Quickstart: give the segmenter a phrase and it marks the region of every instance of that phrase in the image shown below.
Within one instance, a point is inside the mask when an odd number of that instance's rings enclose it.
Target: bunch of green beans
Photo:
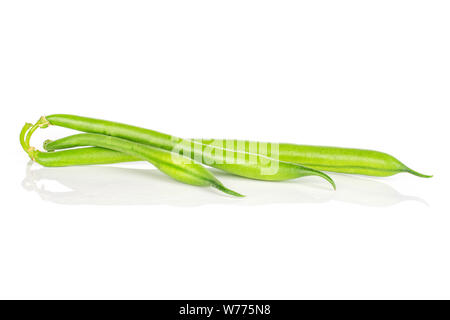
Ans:
[[[282,181],[311,175],[323,178],[335,186],[333,181],[328,175],[318,170],[375,176],[388,176],[403,172],[407,172],[420,177],[431,177],[414,171],[392,156],[382,152],[370,150],[289,144],[285,143],[277,144],[236,140],[186,139],[151,130],[115,122],[72,115],[57,114],[39,118],[41,119],[33,126],[26,124],[23,130],[28,131],[26,139],[21,136],[22,145],[31,158],[46,166],[59,166],[101,164],[146,160],[173,178],[182,182],[195,185],[210,185],[230,194],[239,195],[223,186],[209,171],[202,167],[200,163],[243,177],[269,181]],[[47,152],[41,152],[29,147],[29,139],[38,126],[44,128],[50,125],[54,125],[82,131],[87,133],[74,135],[53,141],[46,140],[43,147]],[[267,148],[258,148],[266,145],[275,146],[271,153],[267,153]],[[180,166],[180,162],[186,163],[188,159],[189,170]],[[183,156],[179,155],[182,150]],[[69,150],[56,151],[62,149]]]

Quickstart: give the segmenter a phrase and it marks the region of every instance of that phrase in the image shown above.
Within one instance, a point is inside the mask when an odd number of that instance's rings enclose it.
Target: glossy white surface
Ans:
[[[2,142],[0,236],[0,298],[421,298],[450,298],[450,237],[448,117],[450,79],[449,6],[448,2],[381,1],[374,3],[355,1],[290,2],[242,1],[215,2],[207,1],[169,1],[152,4],[144,2],[79,1],[71,4],[57,1],[1,2],[0,7],[0,105],[3,111]],[[30,163],[18,142],[19,130],[25,121],[34,122],[41,114],[70,113],[131,123],[186,137],[222,137],[368,148],[389,152],[417,171],[436,175],[428,180],[401,173],[388,179],[332,174],[339,190],[334,191],[322,179],[311,177],[280,183],[252,181],[216,172],[225,185],[248,196],[237,200],[213,190],[191,187],[174,182],[144,163],[92,167],[46,168]],[[72,132],[58,127],[38,131],[31,141],[39,147],[45,139],[63,136]]]

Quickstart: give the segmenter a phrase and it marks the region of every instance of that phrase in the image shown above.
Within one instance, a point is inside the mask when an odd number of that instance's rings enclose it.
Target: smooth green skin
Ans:
[[[432,176],[422,174],[411,169],[394,157],[388,154],[378,151],[361,149],[320,146],[301,145],[285,143],[278,143],[279,153],[278,155],[280,160],[299,164],[318,170],[345,173],[384,177],[403,172],[407,172],[420,177],[428,178]],[[226,145],[234,145],[232,150],[240,152],[249,152],[250,142],[241,140],[220,140]],[[202,144],[207,145],[218,140],[210,139],[202,139]],[[242,149],[236,146],[244,146]],[[256,144],[262,142],[252,142]]]
[[[99,156],[99,151],[104,152],[113,150],[117,153],[115,160],[124,157],[120,154],[125,154],[151,163],[160,170],[174,179],[184,183],[199,186],[211,186],[225,193],[235,196],[241,197],[244,196],[227,188],[206,169],[190,159],[169,152],[164,150],[118,138],[97,134],[82,134],[71,136],[72,144],[76,143],[77,146],[93,146],[98,148],[85,148],[53,152],[41,152],[29,146],[29,140],[37,125],[25,124],[20,135],[20,141],[23,148],[29,155],[31,159],[45,166],[62,166],[82,164],[105,163],[105,158]],[[113,160],[110,152],[108,160]],[[28,133],[25,139],[25,134],[28,130]]]
[[[256,155],[256,162],[232,163],[223,163],[225,158],[223,148],[216,148],[194,142],[151,130],[115,122],[72,115],[56,114],[47,116],[44,118],[50,124],[86,132],[103,134],[120,138],[164,149],[168,151],[176,150],[182,145],[188,145],[192,151],[188,156],[195,160],[230,173],[241,176],[254,179],[270,181],[282,181],[307,176],[320,176],[329,182],[335,190],[335,185],[332,179],[327,175],[317,170],[311,169],[298,164],[280,161],[262,156],[263,155]],[[262,169],[273,168],[277,166],[277,171],[272,174],[268,174]],[[212,152],[207,154],[202,151],[206,148],[210,148]],[[235,160],[239,157],[239,152],[234,152],[233,156]],[[56,149],[61,149],[61,147],[55,147],[56,143],[52,145]]]
[[[34,160],[41,165],[48,167],[58,167],[82,165],[109,164],[128,162],[130,161],[130,156],[122,152],[96,147],[85,147],[87,148],[82,148],[67,150],[63,150],[55,152],[41,152],[37,150],[34,151]],[[137,160],[142,162],[142,159]]]
[[[385,177],[394,175],[402,172],[406,172],[422,178],[429,178],[433,176],[425,175],[411,169],[394,157],[386,153],[372,150],[318,146],[288,144],[284,143],[279,145],[280,153],[280,159],[297,163],[301,163],[319,170],[346,173]]]

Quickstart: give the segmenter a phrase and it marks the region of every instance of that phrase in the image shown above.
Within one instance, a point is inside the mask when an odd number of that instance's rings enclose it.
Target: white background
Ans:
[[[450,99],[450,9],[448,1],[238,1],[2,1],[0,5],[0,93],[2,146],[0,236],[0,298],[311,298],[450,298],[450,240],[448,118]],[[248,196],[244,199],[233,199],[215,191],[176,183],[144,163],[110,167],[44,168],[37,164],[28,165],[28,158],[19,146],[18,135],[24,121],[33,122],[42,114],[70,113],[126,122],[185,137],[238,138],[368,148],[388,152],[418,171],[436,175],[430,180],[402,174],[384,179],[332,174],[339,190],[333,192],[323,180],[311,177],[283,183],[258,182],[217,174],[226,185]],[[51,128],[37,132],[31,143],[39,148],[44,139],[66,135],[70,130]]]

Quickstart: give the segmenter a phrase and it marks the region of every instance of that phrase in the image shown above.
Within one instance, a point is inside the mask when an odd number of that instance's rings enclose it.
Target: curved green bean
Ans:
[[[55,125],[86,132],[102,134],[116,137],[164,149],[173,153],[182,151],[184,155],[210,166],[237,175],[249,178],[270,181],[280,181],[307,176],[318,176],[324,178],[335,188],[333,180],[327,175],[317,170],[311,169],[301,165],[282,161],[259,154],[252,155],[241,152],[235,152],[230,156],[231,160],[229,163],[225,149],[219,147],[202,145],[194,141],[186,140],[166,134],[151,130],[115,122],[72,115],[56,114],[44,117],[47,124]]]
[[[76,137],[79,146],[92,146],[112,150],[145,160],[151,163],[161,171],[178,181],[189,184],[199,186],[211,186],[225,193],[235,196],[243,197],[242,195],[227,188],[206,169],[192,160],[182,156],[173,154],[167,151],[145,145],[114,137],[97,134],[81,134]],[[27,123],[22,129],[20,136],[20,141],[23,148],[28,154],[31,159],[43,165],[57,166],[66,165],[68,161],[74,160],[74,154],[79,156],[83,159],[87,159],[94,149],[90,148],[77,149],[46,153],[29,146],[31,136],[37,127],[45,127],[45,122],[41,119],[38,123],[33,126]],[[86,149],[90,150],[86,154]],[[93,153],[97,153],[96,149]],[[99,161],[98,159],[93,161]]]

